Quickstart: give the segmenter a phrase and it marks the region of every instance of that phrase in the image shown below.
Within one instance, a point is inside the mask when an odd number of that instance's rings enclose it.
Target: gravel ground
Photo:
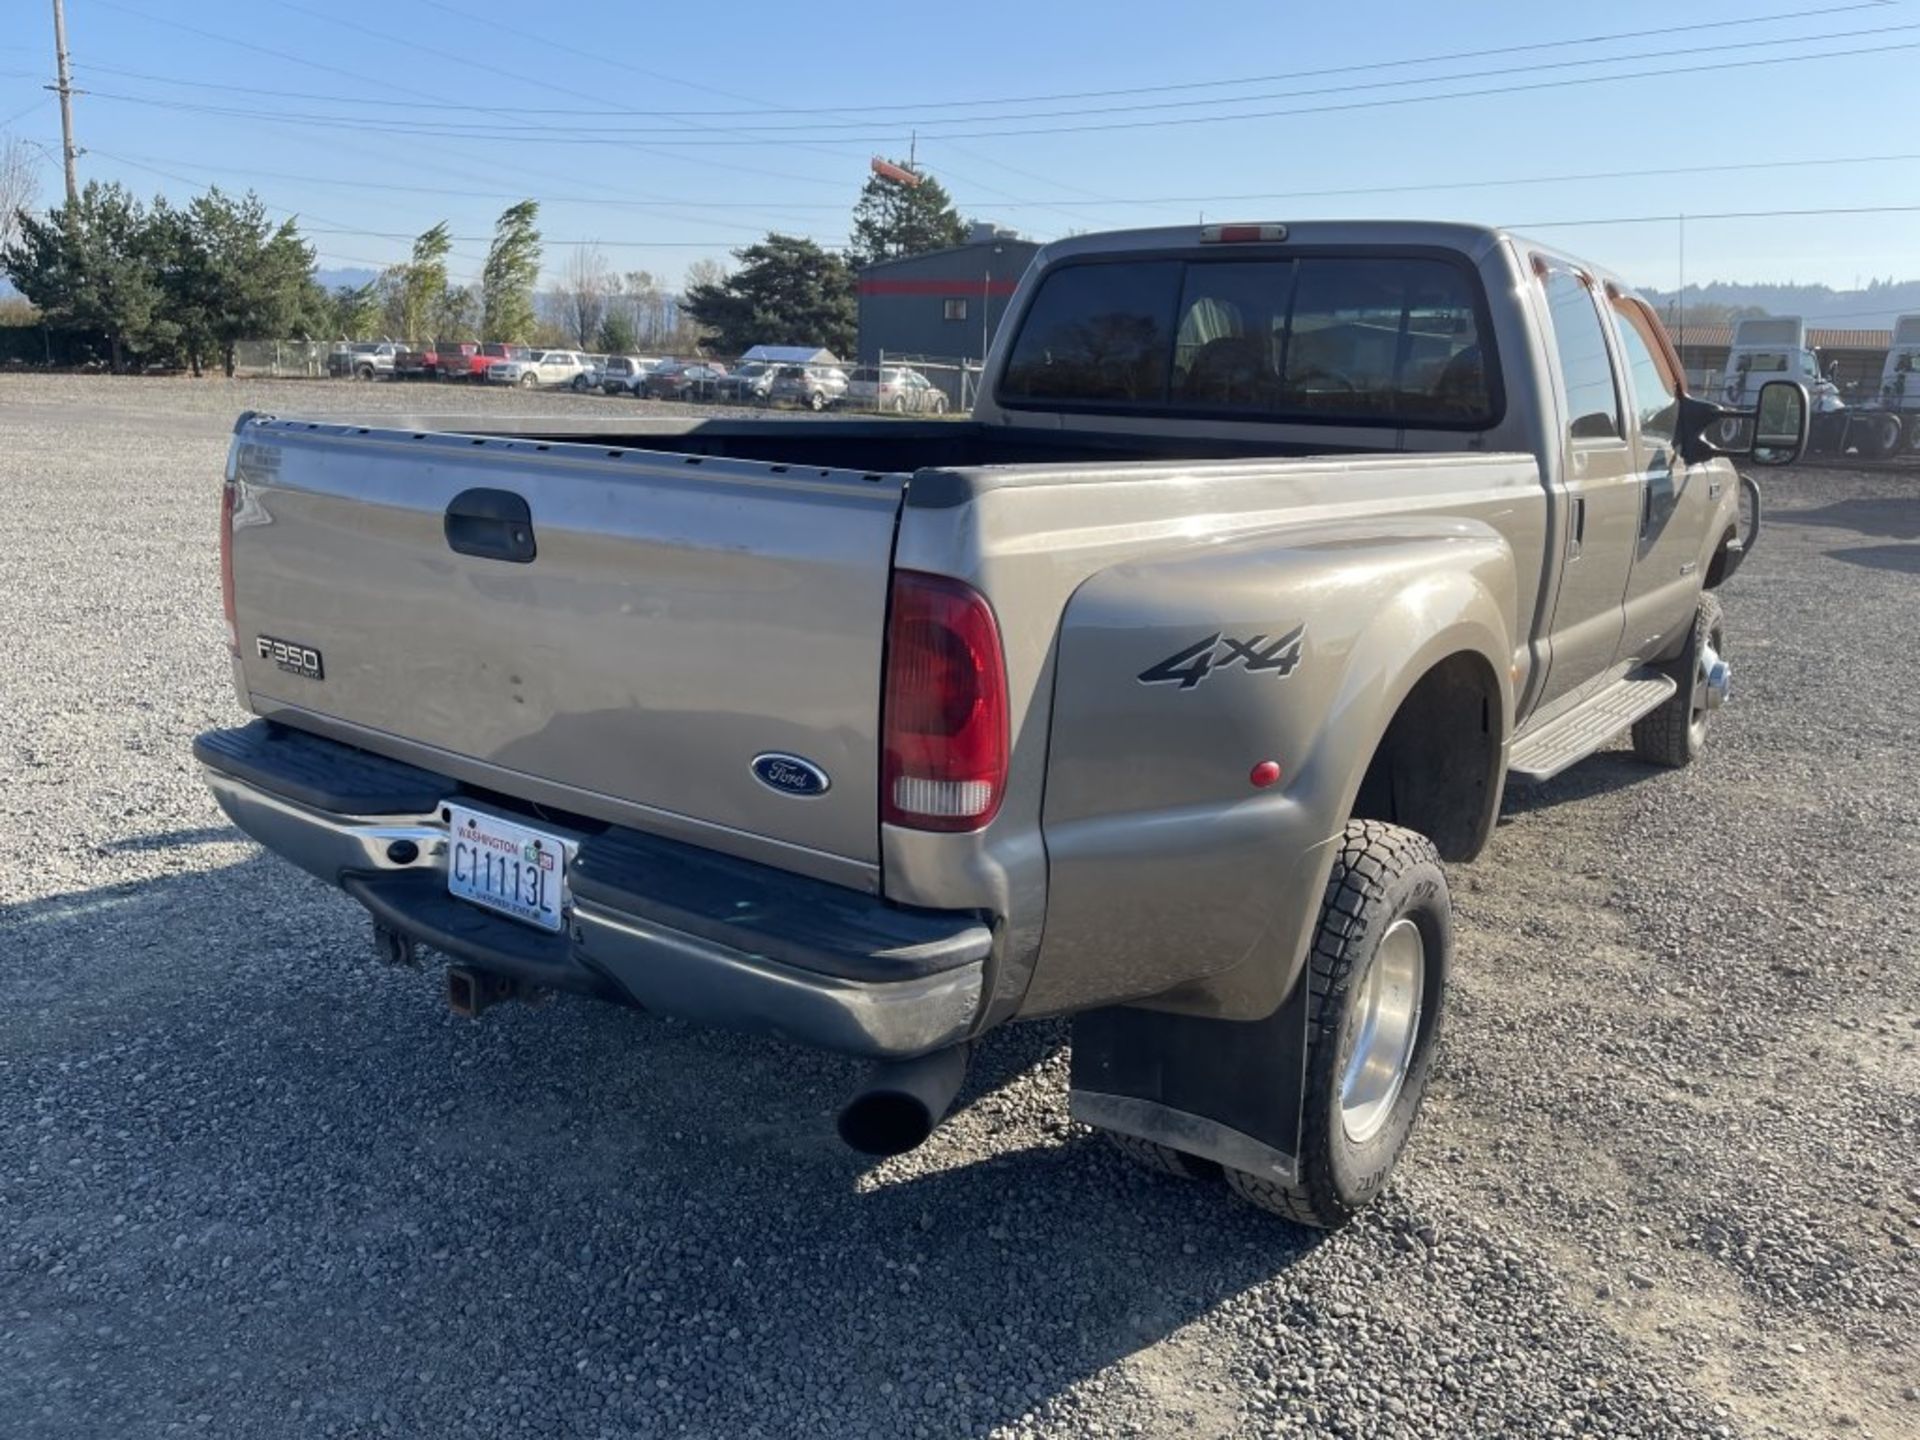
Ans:
[[[1920,1435],[1920,831],[1911,757],[1920,680],[1920,502],[1915,475],[1780,472],[1764,544],[1726,594],[1737,690],[1704,763],[1681,775],[1644,771],[1617,749],[1510,803],[1488,856],[1453,873],[1461,915],[1456,993],[1426,1118],[1389,1197],[1344,1234],[1312,1236],[1232,1203],[1221,1190],[1136,1173],[1064,1116],[1064,1029],[1027,1026],[986,1045],[958,1115],[916,1154],[876,1165],[842,1151],[831,1130],[852,1063],[572,1000],[455,1020],[430,977],[376,969],[358,908],[238,839],[193,777],[185,747],[196,730],[237,719],[220,653],[214,526],[224,439],[235,411],[382,413],[420,407],[411,387],[0,377],[1,816],[22,847],[0,881],[0,1428],[10,1436],[425,1436]],[[462,405],[586,411],[622,401],[460,393]]]

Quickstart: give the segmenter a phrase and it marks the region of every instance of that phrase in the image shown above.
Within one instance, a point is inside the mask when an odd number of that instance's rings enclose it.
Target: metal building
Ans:
[[[977,362],[983,358],[1015,287],[1040,245],[990,225],[976,225],[967,244],[912,257],[881,262],[861,270],[858,276],[858,346],[860,362],[872,365],[885,356],[937,357]]]

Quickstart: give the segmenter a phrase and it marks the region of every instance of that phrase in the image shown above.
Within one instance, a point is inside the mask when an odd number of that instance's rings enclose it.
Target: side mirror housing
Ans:
[[[1771,466],[1787,465],[1798,459],[1808,444],[1811,406],[1805,389],[1795,381],[1770,381],[1761,387],[1753,425],[1753,436],[1749,456],[1754,464]]]
[[[1747,411],[1683,395],[1680,402],[1679,450],[1690,464],[1719,456],[1744,456],[1756,465],[1777,466],[1792,464],[1806,448],[1811,420],[1811,406],[1806,388],[1795,380],[1775,380],[1761,386],[1755,410]]]

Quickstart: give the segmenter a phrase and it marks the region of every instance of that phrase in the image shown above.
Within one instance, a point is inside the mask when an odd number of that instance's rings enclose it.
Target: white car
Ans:
[[[626,355],[608,356],[600,374],[600,389],[607,394],[634,394],[648,373],[661,362],[657,357]]]
[[[488,382],[512,384],[526,388],[568,386],[587,372],[586,362],[578,352],[563,350],[535,350],[528,359],[498,363],[488,367],[487,376]]]

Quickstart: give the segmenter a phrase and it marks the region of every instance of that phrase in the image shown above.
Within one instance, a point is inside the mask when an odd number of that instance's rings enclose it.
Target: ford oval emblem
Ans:
[[[830,787],[829,776],[816,765],[800,757],[782,753],[764,753],[753,758],[751,769],[756,778],[769,788],[784,794],[802,797],[814,797],[826,793]]]

